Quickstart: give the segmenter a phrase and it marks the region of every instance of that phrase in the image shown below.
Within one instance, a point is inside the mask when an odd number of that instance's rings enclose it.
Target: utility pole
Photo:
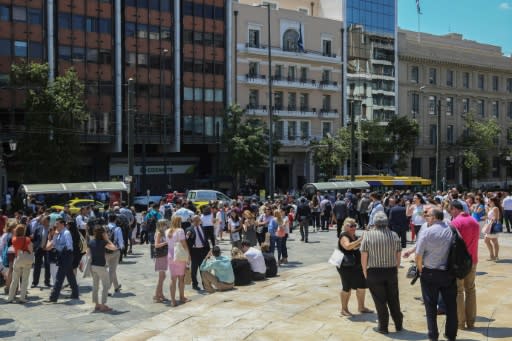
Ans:
[[[435,175],[435,183],[436,191],[440,190],[439,189],[440,171],[440,161],[441,163],[440,157],[441,125],[441,99],[439,99],[437,103],[437,119],[436,140],[436,161],[435,166],[436,164]]]
[[[355,158],[355,153],[354,149],[355,145],[355,120],[354,105],[354,101],[350,99],[349,105],[350,103],[350,113],[351,127],[350,131],[351,135],[350,158],[350,177],[351,181],[355,181],[355,172],[356,170],[354,156]]]
[[[165,57],[168,52],[168,49],[162,49],[160,57],[160,80],[161,84],[160,95],[160,113],[163,120],[163,141],[164,139],[163,147],[164,175],[165,181],[167,182],[166,190],[168,190],[167,186],[169,186],[169,182],[167,176],[167,151],[168,143],[167,138],[168,134],[167,129],[167,116],[165,112],[165,92],[166,94],[164,67],[164,63]]]
[[[128,200],[128,205],[131,205],[133,196],[133,182],[135,178],[134,175],[134,136],[133,132],[134,128],[134,103],[135,91],[134,87],[135,83],[133,78],[128,78],[128,108],[127,115],[128,113],[127,126],[128,133],[127,135],[128,167],[128,174],[131,178],[130,186],[130,190]]]
[[[273,120],[272,97],[272,79],[271,72],[272,74],[271,49],[271,18],[270,13],[271,8],[269,2],[265,5],[267,8],[267,15],[268,45],[268,72],[269,70],[268,79],[268,91],[269,119],[269,190],[270,200],[274,200],[274,173],[273,150]]]

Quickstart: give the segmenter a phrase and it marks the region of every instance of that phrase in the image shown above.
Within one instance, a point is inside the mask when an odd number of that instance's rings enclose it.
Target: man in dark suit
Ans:
[[[342,194],[338,192],[336,201],[334,204],[333,211],[333,215],[335,216],[337,227],[337,237],[339,238],[340,235],[342,231],[342,228],[344,220],[348,217],[349,213],[347,203]]]
[[[398,203],[396,197],[391,197],[389,200],[389,207],[390,205],[389,214],[389,228],[393,231],[397,233],[401,240],[401,244],[402,248],[406,248],[406,244],[407,240],[406,238],[406,234],[408,227],[408,219],[406,215],[406,210],[403,204],[402,200]]]
[[[48,239],[50,218],[47,214],[40,217],[33,234],[33,249],[35,258],[33,270],[33,280],[32,287],[37,287],[39,282],[40,275],[42,266],[44,265],[45,275],[44,283],[48,288],[50,285],[50,265],[48,256],[48,252],[46,250],[46,246]]]
[[[193,289],[200,290],[197,279],[197,271],[199,267],[208,253],[210,249],[209,243],[206,240],[205,234],[201,226],[201,218],[197,215],[192,216],[192,225],[186,229],[186,238],[188,246],[190,251],[191,259],[191,275],[192,279]]]

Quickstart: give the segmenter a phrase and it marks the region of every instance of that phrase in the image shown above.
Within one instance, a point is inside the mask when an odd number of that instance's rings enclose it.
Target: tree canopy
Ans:
[[[349,157],[350,151],[350,131],[346,128],[341,128],[336,132],[335,136],[325,136],[320,140],[311,142],[310,147],[313,152],[313,163],[319,167],[320,171],[326,175],[327,179],[333,178],[336,173],[336,169],[342,165]]]

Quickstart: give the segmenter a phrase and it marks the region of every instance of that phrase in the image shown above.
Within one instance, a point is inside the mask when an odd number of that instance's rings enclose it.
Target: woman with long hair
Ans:
[[[290,231],[289,221],[285,211],[282,209],[275,211],[275,215],[278,226],[276,233],[277,240],[278,262],[279,265],[288,263],[287,239]]]
[[[256,246],[257,242],[256,227],[256,223],[254,214],[249,210],[245,210],[243,213],[244,220],[243,222],[242,239],[244,240],[248,240],[251,244],[252,247]]]
[[[190,252],[187,245],[184,232],[181,226],[182,221],[180,216],[173,215],[169,229],[165,233],[168,245],[168,263],[171,279],[170,289],[171,303],[172,307],[177,305],[175,297],[176,295],[176,283],[178,282],[180,302],[183,303],[190,301],[186,296],[185,298],[184,289],[185,285],[184,280],[187,263],[190,263]],[[177,243],[181,244],[188,254],[188,261],[180,261],[174,259],[174,248]]]
[[[411,221],[412,225],[411,234],[412,234],[411,238],[413,241],[418,234],[420,230],[422,225],[426,222],[424,215],[425,208],[426,203],[421,193],[416,193],[413,197],[413,202],[406,205],[406,216],[411,217]]]
[[[228,228],[230,235],[230,239],[233,247],[241,248],[241,238],[242,226],[240,217],[238,212],[236,209],[232,209],[230,213],[228,221]]]
[[[163,293],[163,282],[164,282],[168,265],[167,254],[157,256],[157,250],[167,246],[166,235],[166,231],[169,226],[168,220],[164,219],[159,219],[156,224],[156,228],[154,240],[155,254],[155,272],[158,272],[158,280],[153,299],[154,303],[160,303],[166,300]]]
[[[13,268],[12,279],[9,290],[8,303],[12,303],[16,295],[16,292],[21,279],[20,297],[19,300],[20,303],[26,303],[26,296],[30,272],[33,262],[33,246],[30,238],[25,236],[26,226],[22,224],[18,224],[14,230],[12,241],[12,245],[14,249],[15,257],[12,268]],[[31,261],[30,258],[20,258],[22,253],[32,254]]]
[[[91,258],[91,273],[93,281],[92,300],[95,304],[95,311],[106,312],[110,311],[113,309],[106,305],[108,293],[110,286],[110,277],[106,267],[106,260],[105,253],[106,249],[113,251],[118,250],[109,239],[105,228],[100,225],[96,225],[93,231],[95,237],[88,242],[88,250],[87,252]],[[98,297],[99,285],[100,280],[101,281],[102,289],[101,302]]]
[[[490,198],[488,202],[487,223],[490,228],[485,234],[484,241],[490,253],[490,258],[487,260],[494,261],[499,260],[499,243],[498,239],[499,233],[492,233],[492,226],[497,223],[503,223],[503,211],[501,207],[500,201],[498,197],[494,196],[495,197]]]

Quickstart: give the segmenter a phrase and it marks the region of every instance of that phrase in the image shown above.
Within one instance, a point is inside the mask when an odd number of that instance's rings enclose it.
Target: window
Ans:
[[[193,100],[194,98],[193,92],[193,88],[188,87],[184,87],[184,100]]]
[[[331,96],[329,95],[323,95],[322,98],[322,111],[326,112],[330,112],[331,110]]]
[[[430,127],[430,143],[431,145],[435,145],[436,144],[437,136],[437,125],[433,124],[431,124]]]
[[[71,57],[74,62],[81,62],[85,60],[85,49],[82,47],[73,47],[72,50],[72,55]]]
[[[310,135],[309,134],[309,121],[301,121],[300,123],[300,127],[301,139],[308,139]]]
[[[249,77],[254,77],[258,76],[259,63],[255,62],[250,62],[249,65]]]
[[[85,17],[81,15],[73,15],[71,19],[72,21],[72,27],[74,30],[78,30],[83,31],[85,27]]]
[[[279,91],[278,91],[274,93],[274,106],[275,110],[283,110],[283,92]]]
[[[463,87],[467,89],[471,86],[469,86],[470,84],[470,76],[469,72],[464,72],[462,76],[463,83]]]
[[[485,101],[483,100],[478,100],[478,114],[482,117],[486,116],[485,115]]]
[[[0,21],[10,21],[10,10],[9,6],[4,5],[0,5]]]
[[[25,41],[15,41],[14,44],[14,55],[17,57],[22,57],[26,58],[28,55],[28,43]]]
[[[412,66],[411,69],[410,80],[413,82],[418,83],[419,81],[419,70],[418,66]]]
[[[411,161],[411,175],[414,176],[421,176],[422,172],[421,171],[422,166],[421,163],[422,159],[420,158],[412,158]]]
[[[100,49],[99,52],[98,59],[98,63],[101,64],[111,64],[112,62],[112,54],[110,50]]]
[[[323,56],[326,56],[331,57],[332,55],[332,41],[330,40],[323,39],[322,42],[322,52]]]
[[[507,109],[507,114],[508,118],[512,118],[512,102],[508,102]]]
[[[149,39],[154,40],[159,40],[160,38],[160,30],[159,26],[151,25],[149,27]]]
[[[437,69],[433,68],[430,68],[429,71],[429,84],[437,84]]]
[[[298,52],[298,46],[299,34],[296,30],[292,29],[289,29],[284,33],[283,38],[283,50],[285,51]]]
[[[507,143],[508,145],[512,145],[512,127],[508,127],[510,128],[507,128]]]
[[[308,68],[306,67],[301,67],[300,70],[300,78],[301,82],[303,82],[307,81],[308,75]]]
[[[137,65],[142,66],[148,66],[148,55],[144,53],[138,53],[137,56]]]
[[[42,12],[40,9],[32,8],[28,8],[28,20],[29,24],[41,25],[42,23]]]
[[[87,54],[86,59],[87,57],[87,62],[94,63],[98,63],[98,56],[99,52],[98,49],[90,48],[89,47],[86,51]]]
[[[136,29],[136,23],[127,21],[126,23],[125,21],[125,37],[135,37]]]
[[[157,10],[157,12],[160,8],[160,0],[149,0],[148,8],[150,9]]]
[[[289,66],[288,69],[288,81],[295,81],[296,77],[296,67],[294,66]]]
[[[22,22],[26,22],[27,20],[27,11],[25,7],[12,6],[12,17],[13,21]]]
[[[330,81],[330,70],[323,70],[322,73],[322,82],[326,84]]]
[[[305,93],[300,93],[299,102],[300,100],[300,111],[309,111],[309,94]]]
[[[204,17],[206,18],[213,19],[215,14],[214,7],[215,6],[209,5],[204,5]]]
[[[89,32],[98,32],[98,20],[99,19],[95,18],[88,17],[86,20],[86,31]]]
[[[499,89],[499,80],[498,76],[493,76],[492,79],[492,87],[493,91],[498,91]]]
[[[132,52],[128,52],[127,54],[126,52],[126,65],[129,66],[134,67],[136,64],[136,53]]]
[[[275,77],[273,77],[277,80],[281,80],[281,79],[283,75],[283,65],[275,65]]]
[[[413,93],[411,97],[411,102],[412,100],[411,107],[411,112],[414,116],[415,115],[419,114],[419,99],[420,97],[418,93]]]
[[[454,72],[451,70],[447,70],[447,74],[446,85],[450,87],[453,87],[454,84],[453,83]]]
[[[433,115],[436,114],[437,99],[436,96],[430,96],[429,99],[429,114]]]
[[[256,29],[249,29],[249,47],[258,48],[260,47],[260,30]]]
[[[8,86],[10,82],[10,77],[8,73],[0,73],[0,86]]]
[[[58,18],[58,22],[59,28],[64,29],[71,29],[72,25],[71,24],[71,14],[69,13],[59,13]]]
[[[35,42],[29,42],[29,58],[36,59],[43,59],[43,46],[41,43]]]
[[[331,122],[322,122],[322,136],[325,137],[327,137],[328,132],[330,134],[332,133],[331,126]]]
[[[452,125],[448,125],[447,128],[447,143],[449,144],[453,144],[454,142],[454,126]]]
[[[110,19],[102,19],[102,17],[99,21],[98,25],[99,27],[99,32],[102,33],[111,34],[112,30],[112,23]]]
[[[292,92],[288,93],[288,111],[296,111],[297,107],[296,103],[297,97],[295,92]]]
[[[454,105],[453,101],[453,97],[448,97],[446,100],[446,115],[452,115],[453,113]]]
[[[297,122],[295,121],[288,121],[288,130],[287,134],[288,136],[288,140],[295,140],[297,135]]]
[[[274,131],[275,137],[279,140],[280,140],[284,139],[284,121],[280,120],[275,123]]]
[[[249,90],[249,108],[258,108],[259,104],[259,90],[258,90],[253,89]]]
[[[499,102],[497,101],[493,101],[492,104],[492,114],[495,118],[499,118]]]
[[[482,74],[478,75],[478,88],[482,90],[484,89],[485,85],[485,80],[484,75],[480,75]]]
[[[493,157],[492,162],[492,177],[498,178],[499,176],[500,178],[500,158],[498,157]]]
[[[464,98],[463,100],[462,98],[462,103],[463,113],[467,113],[469,112],[470,104],[470,100],[468,98]]]
[[[171,32],[170,28],[166,28],[162,27],[160,29],[160,39],[165,40],[171,40]]]
[[[507,92],[512,93],[512,78],[508,78],[507,81]]]
[[[204,100],[207,102],[212,102],[213,100],[214,93],[212,89],[204,89]],[[203,89],[201,88],[194,88],[194,98],[196,101],[200,101],[203,100]]]
[[[58,47],[59,59],[66,60],[70,60],[71,58],[71,47],[69,46],[64,46],[62,45]]]

